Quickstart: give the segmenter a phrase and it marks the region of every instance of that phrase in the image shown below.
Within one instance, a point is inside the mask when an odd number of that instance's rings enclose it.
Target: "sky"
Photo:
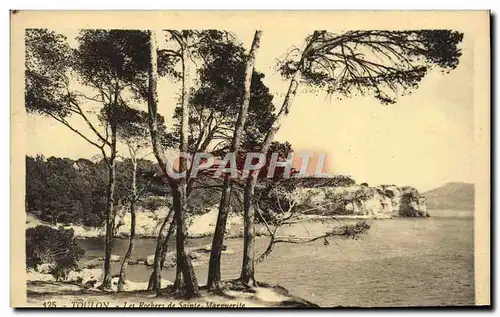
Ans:
[[[359,183],[366,182],[371,185],[382,184],[410,185],[426,191],[452,181],[473,182],[474,117],[473,90],[473,41],[465,35],[461,46],[463,54],[458,67],[449,74],[442,74],[438,71],[431,72],[422,81],[419,88],[410,95],[399,98],[397,104],[383,105],[372,97],[358,97],[338,99],[321,93],[313,94],[304,89],[299,89],[290,112],[276,136],[277,140],[291,142],[295,151],[310,151],[327,154],[327,172],[335,174],[351,175]],[[90,158],[98,154],[97,150],[63,126],[51,119],[28,116],[26,133],[28,154],[77,158],[81,157]],[[256,69],[266,75],[264,81],[274,95],[274,105],[279,108],[289,85],[275,70],[277,58],[283,55],[292,45],[301,46],[309,31],[289,32],[284,28],[264,29],[261,44],[256,57]],[[159,111],[166,119],[169,126],[179,87],[166,79],[161,79],[158,84],[159,102]],[[239,29],[235,34],[248,51],[251,45],[254,29]],[[78,34],[77,30],[56,30],[67,36],[71,45],[76,45],[74,38]],[[72,118],[71,123],[85,132],[85,124]],[[97,106],[89,103],[83,106],[89,109]],[[160,48],[163,42],[158,38]]]

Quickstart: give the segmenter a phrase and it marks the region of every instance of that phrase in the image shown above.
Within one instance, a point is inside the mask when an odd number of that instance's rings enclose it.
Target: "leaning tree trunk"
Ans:
[[[172,222],[171,222],[165,238],[163,242],[162,254],[161,255],[160,267],[162,268],[164,267],[164,263],[166,259],[166,255],[168,252],[168,244],[172,236],[175,231],[176,226],[175,219],[172,219]]]
[[[153,264],[153,272],[151,273],[148,285],[148,290],[154,290],[158,291],[161,287],[161,274],[163,263],[162,264],[163,255],[166,251],[166,246],[169,239],[172,233],[172,228],[174,224],[173,219],[175,215],[172,208],[164,220],[160,228],[157,239]],[[170,224],[167,234],[164,236],[163,232],[165,231],[167,224]]]
[[[251,283],[255,283],[255,273],[254,269],[255,261],[255,228],[254,224],[255,218],[255,207],[254,202],[255,188],[257,183],[260,170],[254,170],[250,175],[245,186],[244,195],[244,252],[242,270],[240,277],[243,282]],[[298,69],[290,80],[290,84],[286,95],[282,105],[276,117],[261,146],[260,152],[267,157],[267,153],[275,135],[281,126],[282,120],[289,112],[299,85],[298,81],[301,75],[300,69],[309,48],[313,41],[311,40],[302,54]]]
[[[244,195],[244,251],[241,275],[241,280],[246,283],[255,283],[254,260],[255,256],[255,230],[254,221],[255,217],[254,204],[254,199],[255,189],[258,180],[259,170],[256,170],[251,172],[245,186]],[[277,131],[279,130],[282,120],[288,113],[294,97],[295,97],[298,86],[298,78],[301,72],[297,71],[291,80],[285,99],[276,118],[266,136],[263,142],[260,150],[262,154],[266,155]]]
[[[244,252],[241,278],[243,282],[248,282],[255,281],[254,275],[255,275],[254,269],[255,261],[254,257],[255,253],[255,228],[254,224],[255,216],[255,207],[254,202],[255,188],[257,183],[260,170],[256,170],[250,173],[245,186],[244,195]],[[298,89],[299,83],[298,81],[301,75],[300,69],[298,69],[291,78],[288,90],[282,105],[276,117],[261,146],[260,153],[267,157],[267,153],[275,135],[281,126],[283,118],[288,114]],[[299,68],[303,62],[307,51],[312,43],[311,39],[304,51],[299,62]]]
[[[197,282],[191,262],[185,253],[186,231],[184,227],[184,214],[186,210],[186,179],[184,178],[178,182],[169,176],[166,164],[167,160],[163,152],[157,129],[157,78],[158,74],[157,69],[157,48],[155,31],[149,31],[151,52],[148,73],[149,82],[148,97],[148,108],[150,131],[153,150],[160,167],[170,186],[173,200],[174,217],[176,224],[176,252],[179,263],[181,267],[185,285],[185,297],[189,298],[199,296],[199,291]],[[183,73],[182,80],[182,104],[181,141],[180,152],[187,152],[188,144],[188,127],[189,111],[187,107],[188,96],[186,90],[185,77],[185,67],[186,47],[182,46],[182,68]],[[187,162],[181,158],[181,169],[186,170],[186,166]]]
[[[130,236],[129,245],[125,255],[122,262],[120,271],[118,284],[117,289],[119,291],[123,291],[126,275],[126,271],[129,259],[133,251],[135,242],[136,221],[136,217],[135,206],[137,199],[137,188],[136,184],[137,164],[135,157],[133,157],[132,160],[133,165],[132,176],[131,188],[130,209],[131,224],[130,227]]]
[[[219,207],[219,211],[216,224],[211,250],[208,275],[207,286],[209,290],[217,290],[221,288],[221,273],[220,264],[223,242],[229,208],[230,198],[232,190],[230,181],[226,175],[222,191],[221,201]]]
[[[107,163],[108,165],[108,183],[107,194],[106,217],[105,240],[104,274],[103,278],[103,282],[100,287],[102,289],[111,289],[111,265],[112,242],[113,238],[114,216],[115,200],[114,196],[116,177],[116,123],[112,115],[111,130],[111,152]]]
[[[209,266],[207,285],[209,290],[216,290],[220,289],[221,279],[221,271],[220,266],[224,236],[229,210],[230,201],[232,194],[232,181],[227,173],[225,174],[218,214],[212,245]],[[242,104],[236,123],[230,151],[237,157],[237,155],[240,145],[244,127],[246,122],[251,95],[251,86],[256,54],[260,44],[260,40],[262,35],[262,31],[256,31],[254,37],[246,65],[244,87],[244,94]]]

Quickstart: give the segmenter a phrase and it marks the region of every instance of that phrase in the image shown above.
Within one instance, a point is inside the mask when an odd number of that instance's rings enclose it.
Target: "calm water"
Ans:
[[[305,245],[277,245],[273,253],[256,268],[256,279],[282,285],[294,294],[323,306],[401,306],[424,305],[468,305],[474,302],[473,212],[434,211],[431,218],[411,219],[372,220],[370,232],[359,240],[333,240],[327,247],[320,241]],[[242,239],[230,239],[225,243],[233,253],[223,255],[222,269],[224,278],[234,278],[239,275],[242,255]],[[85,259],[102,256],[102,239],[87,239],[79,241],[86,250]],[[154,252],[155,239],[139,239],[133,258],[145,257]],[[128,279],[135,281],[145,281],[149,276],[151,269],[143,265],[135,265],[128,268]],[[302,236],[317,229],[315,224],[286,229],[296,232],[297,236]],[[116,239],[113,254],[123,255],[129,241],[125,239]],[[205,283],[207,276],[207,265],[203,264],[195,267],[199,283]],[[211,243],[211,238],[189,240],[189,246],[205,245]],[[267,238],[258,238],[256,254],[259,254],[267,245]],[[176,270],[165,270],[163,278],[173,280]],[[119,271],[119,263],[113,263],[113,275]]]

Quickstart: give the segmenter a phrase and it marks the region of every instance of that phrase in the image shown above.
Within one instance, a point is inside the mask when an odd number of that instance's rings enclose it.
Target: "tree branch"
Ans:
[[[83,111],[78,103],[73,101],[72,103],[76,108],[78,110],[74,111],[74,112],[82,117],[89,127],[100,140],[107,145],[111,145],[111,143],[105,138],[104,138],[90,121]]]
[[[75,133],[81,137],[90,144],[102,150],[104,146],[105,145],[100,145],[97,143],[91,140],[86,136],[78,130],[71,126],[66,120],[55,115],[50,112],[43,112],[45,113],[57,121],[61,123],[71,130],[71,131]]]

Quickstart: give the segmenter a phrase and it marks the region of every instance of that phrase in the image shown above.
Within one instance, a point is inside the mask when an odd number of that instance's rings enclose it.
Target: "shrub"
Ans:
[[[74,233],[72,229],[56,229],[46,226],[36,226],[38,227],[26,229],[26,267],[36,269],[38,265],[45,263],[52,264],[51,274],[58,280],[65,278],[69,271],[78,268],[77,261],[84,255],[84,250],[78,246],[74,238]]]
[[[169,202],[165,197],[159,196],[149,196],[151,197],[147,197],[142,200],[141,199],[137,205],[148,211],[150,211],[154,212],[165,206],[169,206]]]

